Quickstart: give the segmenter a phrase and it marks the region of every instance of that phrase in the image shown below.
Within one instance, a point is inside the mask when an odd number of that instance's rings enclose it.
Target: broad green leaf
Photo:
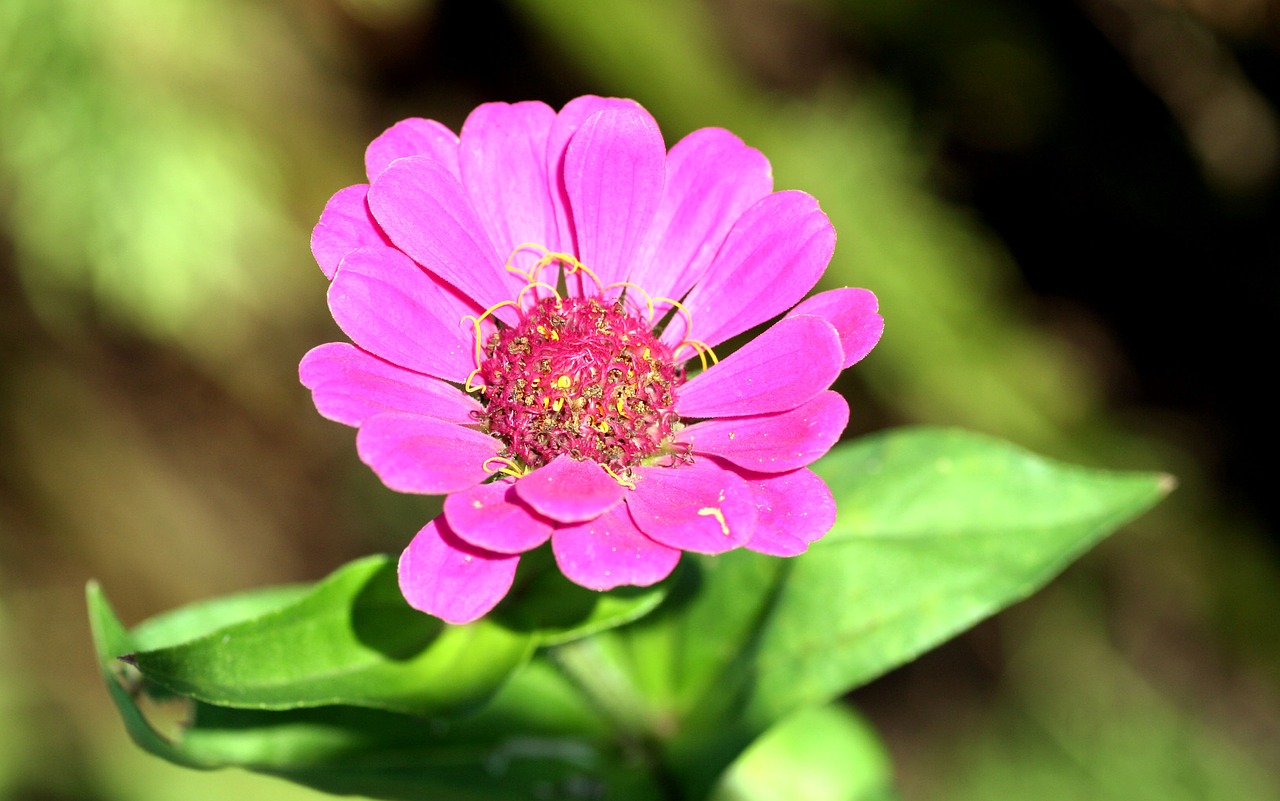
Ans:
[[[1038,589],[1086,549],[1160,500],[1172,487],[1172,478],[1162,474],[1097,470],[1054,462],[999,440],[957,430],[919,429],[880,434],[838,451],[817,467],[836,496],[840,511],[834,529],[808,555],[795,561],[764,628],[753,659],[758,676],[753,692],[753,711],[769,720],[802,704],[824,701],[880,675]]]
[[[593,798],[603,793],[620,801],[643,801],[661,795],[649,782],[648,767],[616,742],[613,732],[586,699],[545,659],[533,659],[506,682],[479,712],[465,715],[424,717],[346,705],[278,710],[234,708],[185,699],[182,724],[165,733],[154,719],[156,698],[172,700],[172,692],[116,657],[138,650],[138,640],[119,622],[96,582],[87,587],[87,599],[97,655],[107,689],[135,743],[170,762],[193,768],[242,767],[330,792],[407,801],[429,798],[439,801],[516,801],[540,797]],[[216,602],[217,615],[266,603],[272,591]],[[316,589],[350,574],[363,575],[374,559],[353,563]],[[180,610],[145,625],[171,624],[192,612]]]
[[[306,585],[289,585],[241,593],[191,604],[151,618],[139,624],[129,634],[134,650],[154,650],[192,641],[224,627],[269,613],[298,601],[312,589]]]
[[[632,620],[661,602],[664,588],[598,595],[575,587],[534,559],[501,614],[468,626],[452,627],[408,608],[398,593],[393,563],[384,556],[355,561],[314,586],[272,588],[194,604],[146,621],[130,632],[119,622],[96,583],[87,592],[92,628],[105,682],[132,738],[145,750],[177,764],[195,768],[243,767],[331,792],[407,801],[427,797],[449,801],[526,799],[549,793],[558,798],[608,796],[639,801],[657,796],[644,761],[618,743],[606,719],[547,660],[526,661],[536,641],[565,641]]]
[[[183,752],[159,734],[146,718],[138,703],[142,689],[135,679],[127,676],[125,667],[116,657],[134,650],[134,644],[128,632],[115,614],[97,582],[90,582],[85,590],[91,629],[100,670],[110,696],[121,716],[131,738],[146,751],[176,764],[194,768],[212,767]]]
[[[184,696],[219,705],[266,709],[279,709],[344,704],[420,714],[438,714],[475,707],[484,701],[526,660],[533,646],[532,637],[484,620],[465,626],[448,626],[407,606],[398,590],[394,562],[382,555],[349,563],[290,604],[217,627],[195,638],[169,646],[130,653],[129,660],[150,680]],[[207,616],[191,610],[142,629],[162,642],[182,626],[227,620],[231,611],[253,611],[270,593],[235,602],[214,601]],[[273,599],[288,598],[287,589]]]
[[[726,772],[712,797],[712,801],[893,801],[896,797],[892,787],[890,758],[870,725],[847,706],[838,703],[802,711],[785,719],[762,735]]]
[[[330,792],[409,801],[427,798],[445,801],[500,801],[541,797],[644,799],[657,797],[640,766],[629,762],[596,715],[563,677],[541,661],[535,661],[513,678],[483,712],[456,720],[424,719],[376,710],[341,707],[266,712],[203,706],[197,708],[196,725],[184,735],[181,747],[207,762],[246,767]]]
[[[483,712],[460,719],[424,718],[368,708],[338,706],[285,710],[248,710],[192,702],[187,723],[168,738],[153,727],[144,708],[147,695],[157,688],[140,675],[126,680],[113,654],[134,644],[95,584],[88,587],[88,600],[96,647],[107,688],[134,740],[147,751],[179,765],[195,768],[243,767],[329,792],[405,801],[525,801],[536,797],[593,798],[604,792],[620,801],[640,801],[659,796],[643,769],[613,744],[608,729],[572,686],[543,660],[535,660],[505,685]]]
[[[623,669],[607,694],[644,709],[639,718],[652,732],[669,732],[668,751],[676,771],[698,795],[759,733],[797,709],[825,703],[910,659],[1039,588],[1086,548],[1160,499],[1172,484],[1165,475],[1094,470],[1053,462],[998,440],[954,430],[902,429],[838,448],[816,468],[832,487],[840,511],[834,529],[804,555],[787,561],[741,551],[695,562],[686,582],[657,613],[592,645],[592,652]],[[575,670],[586,684],[592,671]]]

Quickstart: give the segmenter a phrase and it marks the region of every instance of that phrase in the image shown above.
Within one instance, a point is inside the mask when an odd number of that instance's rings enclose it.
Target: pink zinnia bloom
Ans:
[[[713,554],[740,547],[784,557],[801,553],[834,523],[834,502],[824,482],[806,467],[834,445],[848,421],[848,404],[828,386],[876,344],[884,326],[873,294],[863,289],[836,289],[805,300],[833,254],[835,231],[812,197],[799,191],[774,192],[769,161],[725,129],[698,129],[667,150],[654,118],[633,101],[586,96],[570,101],[559,113],[541,102],[483,104],[471,113],[458,136],[436,121],[402,120],[371,143],[365,155],[369,182],[342,189],[329,201],[313,234],[311,249],[331,284],[327,299],[335,320],[353,342],[324,344],[305,355],[299,371],[322,416],[357,427],[358,454],[391,490],[446,495],[443,514],[419,531],[399,560],[400,587],[411,606],[454,623],[484,616],[508,592],[521,554],[548,542],[565,576],[592,590],[655,583],[670,574],[684,550]],[[780,315],[774,325],[718,362],[715,347]]]

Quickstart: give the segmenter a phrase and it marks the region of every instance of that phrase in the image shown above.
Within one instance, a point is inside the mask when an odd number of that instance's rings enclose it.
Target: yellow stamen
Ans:
[[[538,286],[550,289],[558,300],[560,296],[554,285],[538,280],[539,273],[552,263],[559,262],[569,267],[567,274],[572,274],[579,271],[587,272],[599,287],[600,282],[597,276],[571,254],[551,251],[544,246],[534,243],[523,243],[513,250],[506,263],[505,269],[526,278],[527,286],[520,292],[521,297],[530,287]],[[528,250],[541,254],[539,258],[527,272],[513,266],[512,262],[519,253]]]
[[[544,288],[550,291],[557,301],[561,300],[559,293],[554,286],[540,281],[530,281],[521,289],[517,295],[516,300],[517,306],[522,301],[524,296],[529,290],[539,288]]]
[[[467,314],[460,319],[464,322],[470,320],[474,330],[475,340],[475,360],[478,368],[483,363],[482,354],[482,347],[483,333],[480,324],[499,309],[509,305],[519,307],[514,300],[505,300],[489,307],[478,318]]]
[[[702,370],[708,369],[708,357],[709,355],[711,365],[718,364],[718,358],[712,349],[707,345],[699,340],[689,339],[685,339],[673,350],[673,358],[682,348],[687,346],[695,350],[701,362]]]
[[[621,287],[635,290],[645,297],[645,308],[647,312],[647,321],[652,324],[655,311],[655,298],[640,286],[630,282],[623,281],[614,283],[604,287],[602,291],[606,291],[617,287]]]
[[[505,263],[504,267],[508,272],[513,272],[526,278],[529,283],[536,283],[535,275],[537,271],[541,266],[541,259],[535,263],[534,268],[527,273],[513,266],[512,262],[519,253],[526,250],[531,250],[543,255],[545,257],[548,251],[544,246],[534,243],[522,243],[513,250]]]
[[[528,468],[523,467],[518,463],[505,457],[497,456],[491,456],[482,463],[482,469],[488,472],[505,474],[516,478],[520,478],[529,472]],[[494,468],[489,465],[493,462],[501,463],[502,467]]]
[[[693,331],[693,325],[692,314],[686,306],[677,300],[663,296],[659,296],[652,299],[655,303],[660,302],[667,303],[679,312],[685,318],[686,328],[685,334],[686,336]]]
[[[619,484],[628,489],[635,489],[636,484],[633,478],[629,476],[620,475],[612,470],[608,465],[602,464],[601,466],[608,475],[615,479]]]

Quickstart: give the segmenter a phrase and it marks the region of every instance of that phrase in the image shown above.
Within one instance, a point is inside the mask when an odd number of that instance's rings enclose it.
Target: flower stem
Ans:
[[[643,693],[635,687],[630,678],[609,653],[599,638],[585,638],[554,648],[550,653],[553,663],[576,685],[595,708],[612,724],[625,758],[634,762],[647,771],[667,801],[686,801],[686,792],[664,759],[655,715]]]

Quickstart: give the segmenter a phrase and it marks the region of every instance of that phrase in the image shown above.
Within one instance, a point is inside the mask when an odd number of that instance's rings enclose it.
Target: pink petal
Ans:
[[[534,513],[516,494],[513,480],[503,479],[450,494],[444,502],[444,514],[453,530],[462,538],[473,545],[500,553],[520,553],[536,547],[547,541],[551,535],[552,522]]]
[[[467,118],[461,133],[460,166],[462,180],[491,242],[502,259],[509,260],[516,247],[530,242],[558,252],[560,247],[546,164],[546,140],[556,115],[550,107],[541,102],[531,101],[513,104],[489,103],[477,107]]]
[[[385,413],[368,418],[357,433],[357,451],[362,461],[371,467],[387,487],[400,492],[430,494],[452,493],[470,488],[490,477],[484,462],[500,452],[503,446],[498,440],[480,432],[428,417],[399,413]]]
[[[638,528],[653,540],[674,548],[712,554],[724,552],[742,545],[750,539],[756,527],[757,514],[755,497],[750,488],[740,476],[708,459],[701,459],[692,464],[673,467],[641,467],[636,469],[637,485],[626,497],[627,506]]]
[[[785,531],[772,529],[764,526],[758,526],[756,532],[750,541],[744,545],[746,549],[772,556],[785,557],[796,556],[807,551],[809,543]]]
[[[512,299],[505,271],[464,189],[456,177],[438,162],[425,157],[417,156],[396,160],[374,181],[369,191],[369,206],[374,216],[392,242],[406,254],[485,309]],[[513,325],[519,317],[512,306],[504,306],[495,311],[496,316]]]
[[[300,381],[312,391],[315,404],[322,416],[347,425],[358,426],[371,416],[386,412],[405,412],[422,415],[458,424],[472,423],[483,407],[472,398],[451,385],[430,377],[398,367],[346,343],[329,343],[315,348],[305,355],[299,367]]]
[[[847,368],[867,355],[878,342],[884,330],[884,318],[877,313],[878,301],[871,291],[858,288],[842,288],[816,294],[797,305],[788,315],[814,315],[824,318],[836,328],[844,354],[841,368]]]
[[[695,454],[707,453],[718,456],[749,470],[765,473],[780,473],[806,466],[822,456],[837,442],[848,421],[849,411],[847,403],[837,392],[825,391],[804,405],[788,412],[750,417],[709,420],[691,426],[680,433],[679,440],[689,444]]]
[[[460,298],[401,252],[391,247],[362,248],[347,255],[333,281],[328,294],[329,305],[335,321],[356,344],[382,358],[406,368],[460,383],[476,368],[475,335],[472,323],[463,318],[480,316],[480,310]]]
[[[452,532],[443,518],[437,518],[420,530],[402,554],[398,568],[400,589],[410,606],[453,624],[463,624],[475,621],[491,610],[510,591],[519,560],[519,556],[495,554],[465,543]]]
[[[678,390],[676,409],[682,417],[700,418],[753,415],[784,411],[800,406],[831,385],[838,375],[843,354],[836,330],[826,320],[815,316],[804,315],[783,319],[728,357],[691,379]]]
[[[566,245],[574,241],[574,230],[568,195],[563,182],[563,169],[565,153],[569,143],[579,126],[598,111],[608,108],[642,108],[635,101],[627,99],[607,98],[587,95],[578,97],[568,102],[558,114],[548,135],[546,160],[553,205],[559,233],[557,240]]]
[[[836,505],[830,489],[821,478],[807,468],[774,475],[753,474],[745,478],[754,492],[758,509],[758,524],[752,537],[745,545],[746,549],[777,556],[793,556],[805,551],[810,543],[820,539],[835,523]]]
[[[670,325],[661,338],[673,346],[686,336],[714,346],[783,312],[800,300],[816,284],[834,251],[835,231],[813,197],[795,190],[770,194],[748,209],[733,227],[704,277],[690,292],[684,302],[693,319],[693,332],[684,332],[684,324]]]
[[[446,126],[436,121],[419,118],[409,118],[396,123],[372,141],[366,150],[365,157],[366,172],[370,181],[374,180],[396,159],[413,156],[426,156],[441,163],[455,176],[459,175],[458,154],[459,137]]]
[[[770,164],[760,152],[745,145],[738,137],[723,129],[707,128],[693,132],[674,145],[667,156],[664,194],[645,242],[638,256],[630,279],[652,295],[679,299],[704,274],[731,227],[750,206],[771,192],[773,184]]]
[[[640,532],[623,506],[619,505],[592,520],[579,524],[556,528],[552,535],[552,549],[561,572],[572,581],[590,589],[602,591],[625,585],[649,586],[667,577],[680,559],[681,551],[655,542]]]
[[[625,489],[597,463],[589,460],[576,461],[565,454],[537,469],[517,482],[516,493],[537,512],[556,521],[568,523],[589,520],[618,505],[622,499]]]
[[[312,233],[311,248],[313,255],[325,276],[332,279],[343,257],[356,248],[373,245],[384,245],[390,244],[370,214],[366,201],[368,184],[358,184],[340,190],[331,197]]]
[[[644,109],[607,108],[598,112],[580,126],[569,144],[565,157],[563,175],[573,217],[578,257],[605,285],[627,280],[635,256],[647,233],[661,198],[665,175],[665,146],[656,122]]]

